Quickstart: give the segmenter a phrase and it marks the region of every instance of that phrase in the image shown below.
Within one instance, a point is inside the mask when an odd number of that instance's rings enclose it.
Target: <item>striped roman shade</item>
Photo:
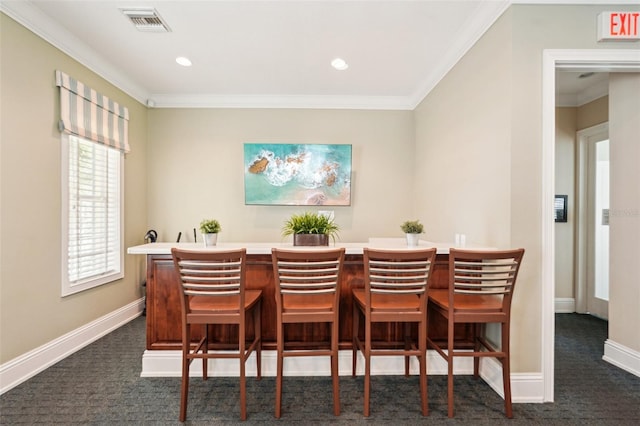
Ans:
[[[128,135],[128,124],[129,116],[128,109],[111,100],[64,73],[56,70],[56,85],[60,87],[61,117],[59,126],[61,131],[88,139],[117,149],[124,153],[129,152]]]

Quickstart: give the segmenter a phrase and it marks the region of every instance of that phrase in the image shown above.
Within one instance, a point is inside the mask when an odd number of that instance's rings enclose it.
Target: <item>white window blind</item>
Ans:
[[[123,274],[122,228],[121,173],[122,153],[116,149],[71,135],[63,137],[64,152],[63,165],[63,195],[63,228],[66,239],[63,249],[65,260],[63,264],[63,295],[71,294],[121,278]]]

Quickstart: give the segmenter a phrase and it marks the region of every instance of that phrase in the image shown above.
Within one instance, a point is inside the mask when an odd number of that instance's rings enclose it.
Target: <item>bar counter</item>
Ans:
[[[264,243],[245,242],[239,243],[224,242],[212,247],[204,247],[203,242],[195,243],[186,243],[164,242],[151,243],[130,247],[126,250],[128,254],[156,255],[171,255],[171,249],[175,247],[187,250],[225,250],[242,248],[246,248],[248,255],[271,255],[271,249],[276,248],[300,250],[312,250],[334,248],[345,248],[346,255],[362,255],[364,247],[383,249],[420,249],[436,247],[438,254],[444,254],[448,255],[449,249],[453,245],[449,243],[437,243],[421,240],[418,247],[408,247],[405,238],[372,238],[367,242],[343,243],[339,242],[331,243],[327,246],[294,246],[290,243],[274,243],[270,242]]]
[[[128,248],[128,253],[134,255],[146,255],[146,308],[146,346],[148,351],[179,350],[181,346],[181,329],[179,277],[175,271],[171,255],[171,247],[198,250],[221,250],[247,248],[247,289],[259,289],[263,290],[262,315],[263,349],[274,350],[276,345],[276,313],[274,281],[271,258],[271,249],[275,247],[299,250],[313,250],[324,249],[328,247],[303,247],[285,243],[220,243],[214,247],[205,248],[203,243],[151,243]],[[439,244],[421,240],[416,248],[408,248],[404,238],[372,238],[368,243],[342,243],[330,244],[329,248],[344,247],[346,252],[345,261],[340,286],[340,349],[352,349],[352,294],[351,289],[364,286],[362,249],[366,247],[384,249],[413,249],[437,247],[437,255],[430,284],[431,288],[446,288],[448,279],[448,255],[450,244]],[[319,325],[291,326],[286,329],[287,340],[299,341],[303,348],[306,341],[328,338],[328,328],[324,323]],[[374,328],[372,337],[376,340],[387,342],[402,340],[403,331],[400,326],[382,325]],[[428,326],[430,335],[439,339],[446,339],[446,323],[441,318],[429,316]],[[232,341],[238,334],[232,326],[219,326],[214,335],[223,342]],[[462,327],[455,332],[462,344],[469,331]],[[252,336],[253,331],[249,326],[247,333]]]

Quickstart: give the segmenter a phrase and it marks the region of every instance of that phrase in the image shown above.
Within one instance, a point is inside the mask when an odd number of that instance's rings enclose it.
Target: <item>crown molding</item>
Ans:
[[[511,4],[550,5],[612,5],[616,6],[625,5],[637,5],[638,0],[511,0],[510,2]]]
[[[211,94],[185,95],[152,94],[147,102],[148,106],[158,108],[254,108],[305,109],[353,109],[376,110],[412,110],[413,106],[408,97],[380,96],[367,96],[295,95],[215,95]]]
[[[456,43],[439,62],[437,67],[434,71],[421,85],[418,89],[411,97],[411,103],[414,110],[418,105],[428,95],[455,65],[473,46],[513,2],[510,0],[499,0],[497,1],[486,1],[479,3],[476,7],[476,12],[462,27],[466,29],[458,33]]]
[[[0,11],[13,19],[35,34],[91,70],[141,103],[145,103],[149,96],[147,92],[103,57],[98,54],[85,43],[73,35],[65,28],[55,22],[29,1],[0,1]]]

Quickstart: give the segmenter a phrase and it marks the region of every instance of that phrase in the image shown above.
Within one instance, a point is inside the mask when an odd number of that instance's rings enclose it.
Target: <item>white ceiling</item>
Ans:
[[[84,0],[1,0],[1,10],[143,103],[158,107],[259,107],[413,109],[513,1],[506,0],[338,1],[268,1]],[[140,32],[120,10],[132,7],[154,7],[171,29],[168,33]],[[329,64],[336,57],[344,58],[350,66],[346,71],[336,71]],[[176,56],[189,56],[194,66],[186,68],[175,64]]]
[[[595,73],[582,71],[575,72],[556,70],[556,106],[565,107],[569,107],[580,106],[599,98],[608,94],[609,80],[609,73],[604,71]]]

